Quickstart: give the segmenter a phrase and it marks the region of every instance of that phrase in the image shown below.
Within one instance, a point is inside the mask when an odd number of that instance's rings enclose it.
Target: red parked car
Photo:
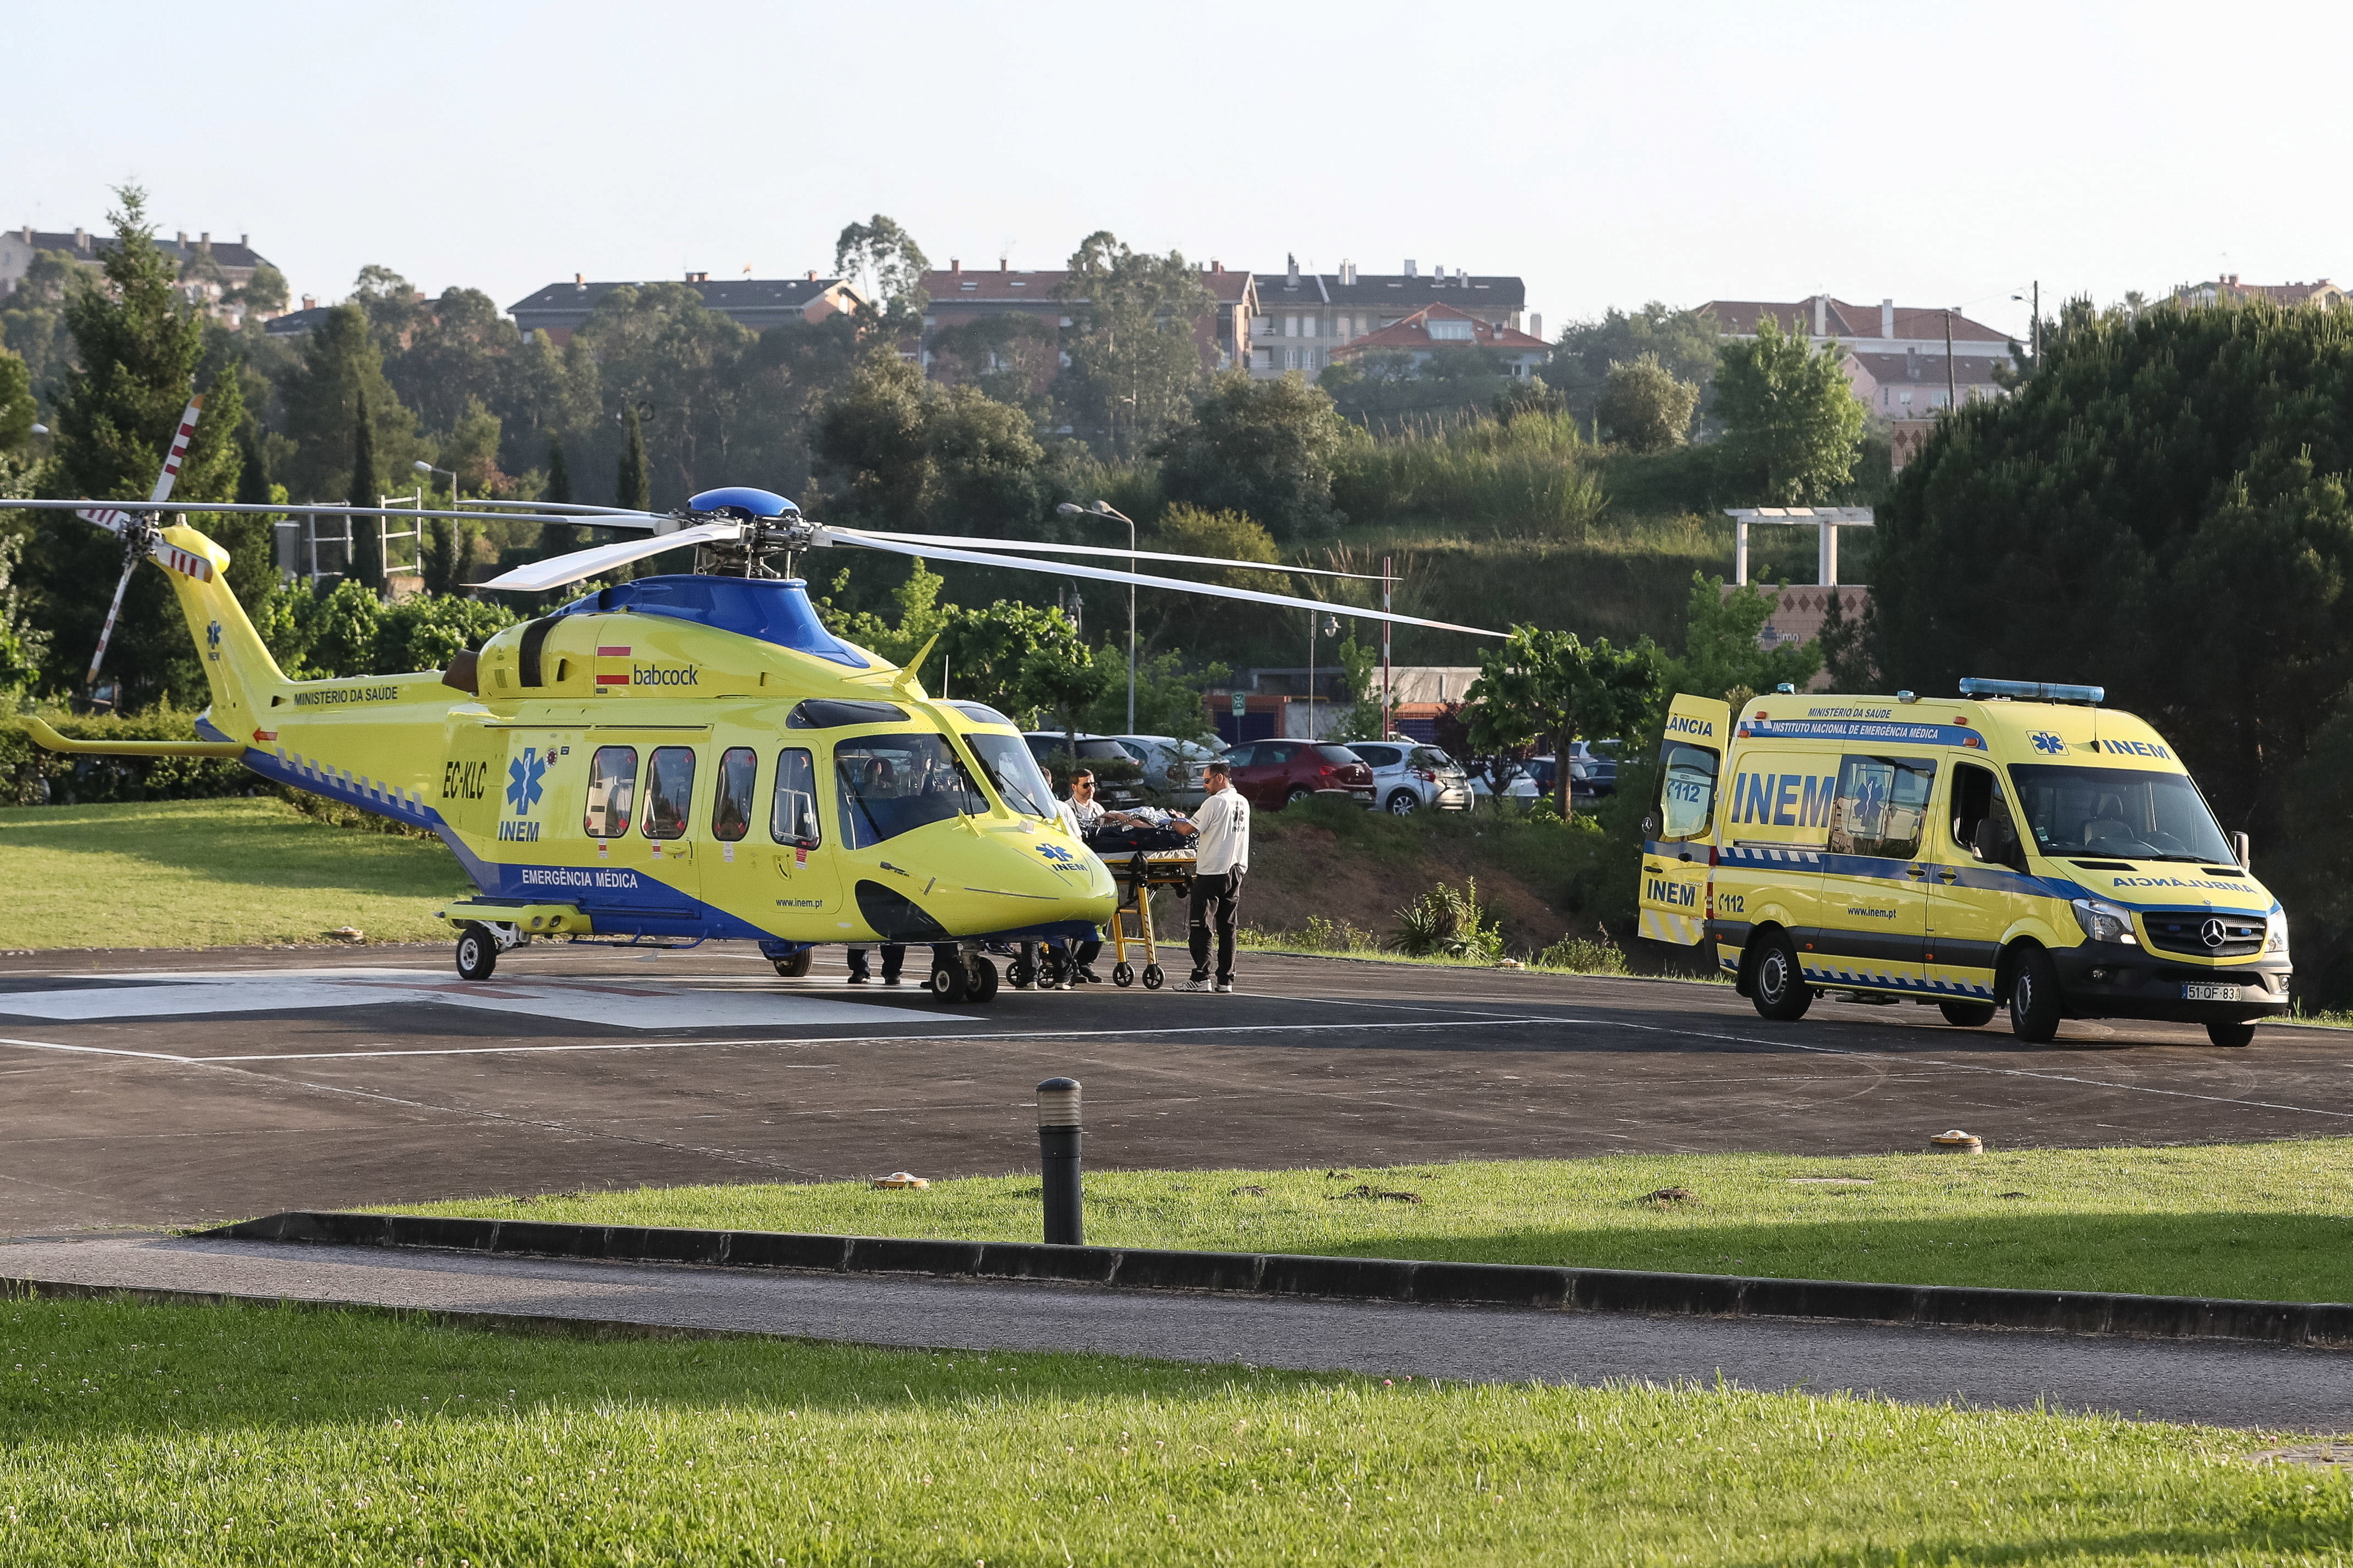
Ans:
[[[1372,769],[1345,746],[1292,740],[1268,740],[1236,745],[1223,755],[1231,771],[1234,785],[1252,805],[1271,810],[1311,798],[1345,799],[1368,808],[1374,804],[1374,782]]]

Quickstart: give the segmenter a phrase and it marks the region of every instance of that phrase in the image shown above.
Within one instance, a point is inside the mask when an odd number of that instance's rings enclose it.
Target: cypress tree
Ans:
[[[640,510],[650,510],[652,503],[649,476],[639,413],[633,404],[625,415],[626,446],[618,466],[617,506]]]
[[[348,504],[355,508],[376,508],[382,504],[372,422],[364,389],[356,396],[353,442],[353,465]],[[356,518],[352,521],[353,543],[349,573],[372,591],[381,595],[385,582],[379,528],[383,519]]]
[[[564,447],[560,436],[551,435],[549,444],[546,492],[545,499],[549,503],[568,504],[574,500]],[[551,556],[566,552],[577,547],[578,534],[575,527],[565,524],[548,524],[542,528],[540,539],[543,556]]]

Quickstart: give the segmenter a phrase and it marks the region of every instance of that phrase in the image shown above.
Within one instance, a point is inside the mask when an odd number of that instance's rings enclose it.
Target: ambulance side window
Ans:
[[[1669,740],[1662,750],[1662,773],[1660,838],[1668,842],[1703,837],[1711,830],[1719,762],[1717,752]]]
[[[1828,847],[1833,853],[1894,859],[1916,859],[1934,781],[1936,763],[1926,760],[1849,755],[1843,761],[1831,817]]]
[[[1950,827],[1953,845],[1978,858],[1987,858],[1978,851],[1978,833],[1992,806],[1995,796],[1995,779],[1989,770],[1962,763],[1954,769],[1950,804]]]
[[[586,800],[585,826],[587,836],[598,838],[620,837],[628,832],[633,809],[638,762],[636,749],[626,746],[599,747],[591,761]]]
[[[651,751],[648,772],[648,795],[642,829],[649,838],[668,840],[681,837],[687,829],[695,769],[695,753],[691,747],[659,747]]]
[[[811,753],[807,749],[787,748],[778,752],[772,810],[771,835],[776,843],[808,848],[818,847],[821,841],[815,795],[816,774]]]
[[[750,748],[730,748],[723,753],[713,805],[712,831],[714,838],[723,842],[738,842],[747,835],[756,778],[756,752]]]

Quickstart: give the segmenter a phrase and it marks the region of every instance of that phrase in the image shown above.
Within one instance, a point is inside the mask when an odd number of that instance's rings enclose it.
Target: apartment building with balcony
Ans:
[[[1524,321],[1526,290],[1520,277],[1471,274],[1440,266],[1425,275],[1410,258],[1398,275],[1362,274],[1352,262],[1343,262],[1337,273],[1302,272],[1293,255],[1282,273],[1256,273],[1256,309],[1250,320],[1247,365],[1253,379],[1271,379],[1297,370],[1312,381],[1348,344],[1398,325],[1435,304],[1487,327],[1541,340],[1541,319]]]

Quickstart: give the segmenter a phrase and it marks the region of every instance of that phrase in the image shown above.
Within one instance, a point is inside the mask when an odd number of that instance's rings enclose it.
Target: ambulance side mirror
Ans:
[[[2233,832],[2229,835],[2237,865],[2243,868],[2252,869],[2250,836],[2243,832]]]

